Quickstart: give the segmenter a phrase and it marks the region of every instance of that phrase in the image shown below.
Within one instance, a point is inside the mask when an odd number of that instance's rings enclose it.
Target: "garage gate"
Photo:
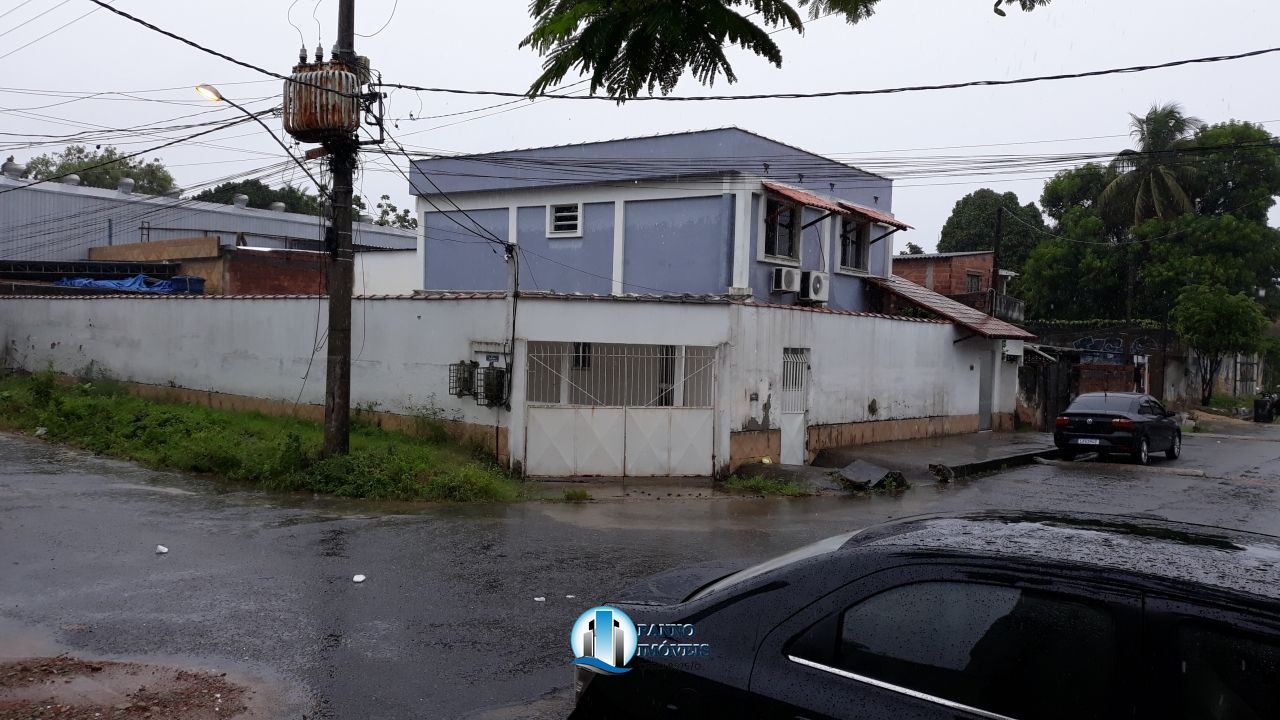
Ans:
[[[528,342],[525,474],[542,477],[595,476],[705,476],[713,473],[713,409],[716,351],[714,347],[566,342]]]

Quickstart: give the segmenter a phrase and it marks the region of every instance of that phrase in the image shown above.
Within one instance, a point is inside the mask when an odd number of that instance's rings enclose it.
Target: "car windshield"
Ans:
[[[1105,411],[1122,412],[1131,410],[1135,397],[1128,395],[1114,395],[1098,394],[1096,395],[1085,395],[1077,398],[1070,406],[1068,412],[1088,412]]]
[[[860,531],[858,530],[828,538],[812,544],[802,547],[756,565],[729,575],[701,588],[689,597],[686,601],[696,600],[723,589],[741,583],[758,576],[800,561],[835,551]]]

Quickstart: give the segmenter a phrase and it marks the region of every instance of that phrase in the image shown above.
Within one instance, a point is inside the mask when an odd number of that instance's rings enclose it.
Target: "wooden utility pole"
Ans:
[[[351,310],[353,290],[352,209],[353,178],[358,152],[358,137],[352,132],[323,143],[330,154],[333,185],[331,196],[330,248],[331,254],[328,269],[328,321],[324,435],[324,455],[329,456],[347,454],[349,447],[351,359]],[[331,60],[344,65],[349,72],[358,72],[354,44],[354,0],[339,0],[337,40]]]

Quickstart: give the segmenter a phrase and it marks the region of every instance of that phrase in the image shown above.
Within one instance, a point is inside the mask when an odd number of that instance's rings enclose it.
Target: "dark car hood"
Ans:
[[[667,605],[681,602],[698,589],[719,579],[749,566],[750,562],[739,560],[737,561],[715,561],[669,570],[650,577],[643,581],[624,590],[616,595],[616,602],[627,604]]]

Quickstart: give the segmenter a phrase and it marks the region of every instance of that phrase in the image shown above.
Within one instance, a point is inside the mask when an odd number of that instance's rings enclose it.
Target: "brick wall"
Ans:
[[[1082,364],[1078,367],[1080,371],[1079,382],[1079,393],[1100,392],[1133,392],[1135,388],[1135,365]]]
[[[926,260],[912,260],[901,257],[895,258],[894,273],[910,281],[944,295],[962,294],[969,292],[966,278],[970,272],[979,273],[981,280],[980,291],[991,289],[991,281],[993,254],[987,253],[980,255],[971,255],[939,258]]]
[[[261,251],[236,249],[224,255],[226,284],[224,291],[228,294],[320,294],[326,293],[325,263],[326,255],[312,252],[275,250],[267,252]]]
[[[143,243],[135,243],[89,248],[87,259],[97,261],[122,261],[141,262],[183,260],[193,258],[216,258],[219,253],[219,241],[217,237],[196,237]]]

